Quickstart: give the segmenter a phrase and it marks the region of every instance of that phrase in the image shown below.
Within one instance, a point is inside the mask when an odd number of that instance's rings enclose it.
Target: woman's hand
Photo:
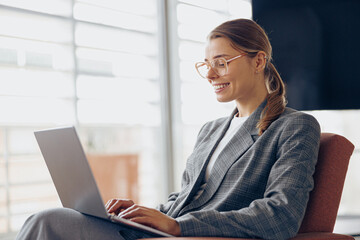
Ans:
[[[134,203],[132,200],[116,199],[112,199],[108,201],[105,206],[109,214],[113,213],[117,215],[128,208],[134,205]]]
[[[180,231],[180,226],[176,220],[166,215],[155,209],[144,207],[135,204],[125,210],[120,212],[119,216],[132,221],[138,223],[151,227],[170,234],[176,236],[180,236],[181,232]]]

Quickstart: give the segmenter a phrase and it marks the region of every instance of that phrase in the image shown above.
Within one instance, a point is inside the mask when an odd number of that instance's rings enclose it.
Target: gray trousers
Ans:
[[[126,228],[118,224],[98,218],[82,214],[74,210],[66,208],[57,208],[55,209],[46,210],[33,215],[26,220],[16,238],[18,240],[58,240],[62,239],[71,240],[89,239],[94,240],[129,240],[150,237],[152,237],[144,233]]]

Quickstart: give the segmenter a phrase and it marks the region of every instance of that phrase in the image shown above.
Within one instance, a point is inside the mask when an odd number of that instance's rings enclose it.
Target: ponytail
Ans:
[[[279,74],[274,65],[270,62],[268,62],[265,68],[265,76],[266,86],[269,94],[267,96],[267,103],[261,115],[262,116],[257,125],[258,130],[260,135],[269,127],[271,123],[279,117],[284,111],[287,103],[285,95],[286,93],[285,86]]]

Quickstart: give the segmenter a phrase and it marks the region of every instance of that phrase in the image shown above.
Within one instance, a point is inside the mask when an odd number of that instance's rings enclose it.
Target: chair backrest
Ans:
[[[322,133],[321,136],[319,154],[314,176],[314,188],[310,195],[310,197],[306,211],[299,233],[314,232],[332,232],[333,230],[341,197],[349,161],[355,146],[348,140],[342,136],[330,133]]]

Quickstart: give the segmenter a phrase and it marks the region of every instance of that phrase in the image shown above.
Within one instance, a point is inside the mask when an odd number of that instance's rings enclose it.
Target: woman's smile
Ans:
[[[227,88],[230,84],[231,83],[222,83],[220,84],[212,84],[213,87],[215,91],[215,93],[219,93]]]

